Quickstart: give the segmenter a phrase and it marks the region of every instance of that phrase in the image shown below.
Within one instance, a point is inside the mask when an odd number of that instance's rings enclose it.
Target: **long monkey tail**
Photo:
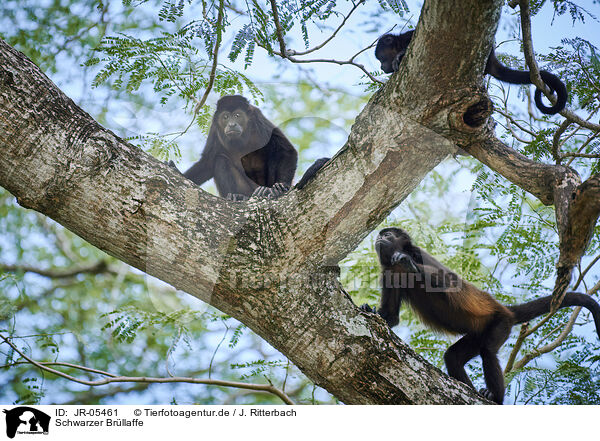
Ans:
[[[540,70],[540,77],[548,87],[556,96],[556,103],[550,107],[544,105],[542,99],[542,91],[536,88],[534,99],[536,106],[542,113],[551,115],[558,113],[563,110],[566,104],[568,92],[565,85],[559,77],[545,70]],[[513,69],[506,66],[501,63],[496,56],[493,49],[488,58],[485,70],[485,73],[489,74],[501,81],[513,84],[531,84],[530,71],[522,71]]]
[[[567,90],[565,84],[555,75],[542,69],[539,74],[546,85],[547,85],[556,96],[557,101],[553,106],[549,107],[545,106],[542,101],[542,91],[536,88],[534,97],[536,105],[541,112],[545,114],[556,114],[563,110],[566,104],[567,98]]]
[[[552,296],[547,296],[525,303],[508,307],[508,309],[514,313],[516,323],[523,323],[549,312]],[[574,306],[579,306],[584,307],[592,313],[599,338],[600,338],[600,305],[594,300],[590,296],[578,293],[568,292],[565,296],[559,308]]]

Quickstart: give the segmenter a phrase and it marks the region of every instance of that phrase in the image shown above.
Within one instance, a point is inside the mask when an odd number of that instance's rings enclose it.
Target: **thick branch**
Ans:
[[[462,148],[483,163],[512,182],[535,196],[546,205],[554,204],[555,193],[554,189],[559,180],[568,178],[578,183],[579,178],[576,172],[570,168],[540,163],[532,160],[506,145],[496,138],[489,138],[469,145],[463,145]]]
[[[558,265],[565,263],[577,263],[590,241],[597,221],[600,215],[600,174],[595,174],[577,187],[576,191],[571,196],[572,201],[570,207],[561,245],[561,260]]]

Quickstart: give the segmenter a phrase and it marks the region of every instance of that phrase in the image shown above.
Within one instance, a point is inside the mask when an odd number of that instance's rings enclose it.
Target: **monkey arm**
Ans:
[[[237,201],[242,200],[247,200],[253,193],[258,186],[246,175],[241,165],[236,166],[231,159],[224,155],[219,155],[215,158],[214,179],[220,196],[228,199]]]
[[[399,288],[389,287],[384,285],[382,288],[380,305],[376,312],[387,322],[390,327],[393,327],[399,323],[399,312],[402,301],[402,297]],[[385,280],[385,273],[384,278]]]
[[[366,312],[377,313],[392,327],[399,323],[399,312],[403,298],[402,288],[400,288],[401,279],[398,272],[391,269],[385,269],[382,274],[381,284],[382,283],[380,306],[377,308],[373,308],[366,304],[361,305],[360,309]]]
[[[200,160],[191,166],[187,171],[183,173],[184,176],[192,181],[197,185],[201,185],[208,180],[213,177],[215,171],[214,168],[214,162],[209,159],[203,155]]]
[[[271,187],[276,183],[283,183],[290,189],[296,170],[298,157],[298,153],[291,143],[279,129],[275,128],[269,141],[268,173],[267,181]]]
[[[317,160],[309,167],[300,180],[296,185],[296,188],[300,189],[304,188],[307,184],[317,173],[331,158],[325,157]]]

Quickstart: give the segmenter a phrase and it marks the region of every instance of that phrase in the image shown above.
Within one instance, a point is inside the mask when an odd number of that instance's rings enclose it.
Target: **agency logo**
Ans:
[[[30,407],[21,406],[10,410],[2,410],[6,415],[6,431],[8,438],[14,438],[16,433],[29,435],[40,434],[48,434],[49,426],[51,417],[40,410]]]

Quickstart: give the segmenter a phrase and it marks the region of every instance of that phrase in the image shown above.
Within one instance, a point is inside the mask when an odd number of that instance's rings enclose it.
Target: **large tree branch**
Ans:
[[[530,159],[495,138],[487,138],[480,142],[462,146],[463,149],[490,168],[533,195],[546,205],[554,204],[555,194],[555,185],[564,177],[568,177],[575,182],[580,182],[578,175],[574,170],[563,166],[556,166],[537,162]]]

